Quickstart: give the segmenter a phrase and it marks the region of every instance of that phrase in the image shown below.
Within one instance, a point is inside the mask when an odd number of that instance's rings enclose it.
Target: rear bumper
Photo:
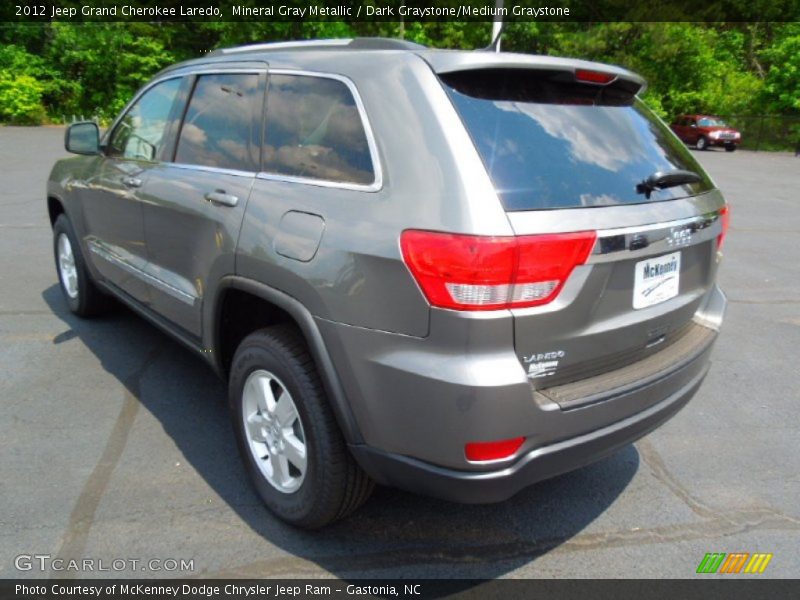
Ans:
[[[673,416],[690,400],[701,384],[709,368],[709,363],[705,361],[701,370],[680,389],[660,402],[634,415],[600,429],[529,451],[513,464],[499,470],[486,472],[468,472],[445,468],[404,456],[386,452],[362,445],[351,446],[351,450],[361,466],[380,483],[452,501],[467,503],[488,503],[504,501],[529,485],[584,466],[611,454],[650,432]]]
[[[651,431],[678,411],[692,397],[709,368],[710,355],[725,313],[726,297],[716,286],[691,306],[693,318],[688,332],[663,349],[634,363],[581,380],[539,390],[534,389],[509,339],[514,337],[510,318],[493,313],[466,318],[452,311],[432,311],[430,337],[416,338],[319,321],[321,329],[362,434],[359,440],[350,440],[352,452],[364,469],[378,482],[453,500],[468,502],[491,502],[506,499],[527,485],[600,459]],[[468,462],[463,449],[468,442],[517,438],[526,438],[516,455],[490,462]]]

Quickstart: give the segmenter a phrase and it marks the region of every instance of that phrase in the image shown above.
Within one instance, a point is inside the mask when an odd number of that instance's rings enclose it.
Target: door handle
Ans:
[[[141,187],[142,183],[141,179],[134,177],[122,177],[122,183],[127,187],[132,188],[136,188]]]
[[[215,190],[204,195],[205,199],[213,204],[225,206],[234,207],[238,204],[239,199],[237,196],[229,194],[222,190]]]

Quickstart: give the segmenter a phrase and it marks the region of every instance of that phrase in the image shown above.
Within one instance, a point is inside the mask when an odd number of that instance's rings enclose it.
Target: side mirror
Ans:
[[[696,123],[692,123],[691,122],[690,127],[695,128],[697,128],[697,124]]]
[[[99,154],[100,150],[99,137],[99,129],[96,123],[92,122],[80,122],[69,125],[65,133],[65,147],[68,152],[84,155],[94,155]]]

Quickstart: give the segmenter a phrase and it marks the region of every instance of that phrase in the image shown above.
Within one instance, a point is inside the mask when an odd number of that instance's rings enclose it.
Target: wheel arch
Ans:
[[[311,313],[296,299],[281,291],[259,282],[239,276],[227,276],[220,281],[217,287],[213,304],[204,311],[204,332],[208,332],[206,347],[212,350],[214,367],[221,376],[227,380],[230,363],[235,347],[231,348],[231,340],[226,338],[226,332],[224,328],[226,305],[232,294],[245,295],[264,304],[263,308],[275,316],[275,320],[265,324],[288,322],[295,324],[305,341],[317,368],[332,409],[346,441],[351,444],[363,443],[363,437],[347,400],[345,392],[318,327]]]
[[[66,214],[66,209],[63,201],[57,196],[53,194],[48,194],[47,199],[47,204],[48,214],[51,226],[54,226],[56,219],[62,214]]]

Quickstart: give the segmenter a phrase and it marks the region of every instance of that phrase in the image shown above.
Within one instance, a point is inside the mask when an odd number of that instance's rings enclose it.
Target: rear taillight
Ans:
[[[467,460],[477,462],[496,460],[507,458],[515,454],[525,441],[524,437],[510,439],[486,442],[470,442],[465,445],[465,455]]]
[[[719,214],[721,221],[722,228],[722,232],[718,235],[717,240],[717,250],[721,250],[722,246],[728,230],[730,221],[730,217],[729,206],[725,205],[720,209]]]
[[[414,230],[407,230],[401,235],[401,247],[404,260],[431,305],[438,307],[460,310],[487,310],[536,306],[548,303],[556,297],[574,268],[585,262],[595,243],[596,235],[595,231],[524,236],[474,236]]]

